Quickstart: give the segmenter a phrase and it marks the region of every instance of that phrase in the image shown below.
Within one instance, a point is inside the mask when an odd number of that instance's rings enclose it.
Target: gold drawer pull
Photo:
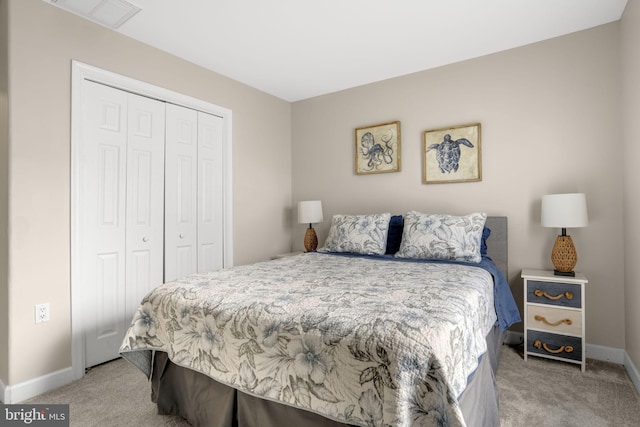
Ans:
[[[553,354],[557,354],[562,352],[564,351],[568,353],[572,353],[574,350],[573,346],[568,345],[564,346],[564,345],[559,348],[560,349],[554,350],[553,350],[548,347],[546,343],[543,343],[539,340],[535,340],[533,345],[538,349],[542,348],[546,351]]]
[[[573,294],[571,291],[567,291],[556,296],[553,296],[541,290],[535,290],[534,292],[535,296],[540,297],[544,296],[546,298],[552,300],[557,300],[561,298],[566,297],[567,299],[571,299],[573,298]]]
[[[535,315],[534,318],[537,321],[541,321],[546,324],[550,326],[557,326],[561,324],[561,323],[565,323],[568,325],[572,325],[572,320],[567,318],[568,319],[563,319],[556,322],[550,322],[544,317],[539,315]]]

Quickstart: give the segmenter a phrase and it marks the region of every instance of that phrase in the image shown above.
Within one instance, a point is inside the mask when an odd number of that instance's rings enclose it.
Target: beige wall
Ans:
[[[521,268],[552,268],[550,252],[558,230],[540,227],[540,197],[547,193],[584,192],[587,197],[590,220],[587,228],[569,230],[577,247],[579,258],[577,269],[588,276],[586,323],[587,343],[624,349],[624,302],[621,150],[619,25],[614,23],[559,38],[488,56],[303,101],[293,103],[293,202],[308,199],[322,199],[326,221],[317,225],[320,243],[326,238],[331,216],[336,213],[405,212],[411,209],[458,214],[480,211],[509,217],[509,240],[510,282],[521,308],[522,281],[519,277]],[[483,182],[423,185],[421,179],[422,167],[421,152],[423,130],[481,121]],[[398,173],[358,176],[354,174],[354,128],[393,120],[401,120],[402,171]],[[304,226],[294,224],[294,246],[301,249]]]
[[[71,60],[76,60],[216,104],[233,111],[233,179],[234,263],[241,264],[268,259],[271,255],[290,250],[291,232],[288,208],[291,201],[291,104],[132,40],[38,0],[1,0],[9,5],[10,142],[9,210],[10,240],[10,281],[0,291],[4,296],[8,291],[11,310],[8,340],[0,331],[0,348],[8,348],[8,373],[0,371],[5,384],[12,385],[70,366],[70,114],[70,80]],[[35,325],[33,318],[34,304],[50,302],[51,322]]]
[[[640,260],[640,197],[640,190],[638,186],[640,179],[640,169],[637,164],[640,154],[640,146],[636,127],[640,116],[640,53],[638,49],[638,42],[640,38],[640,0],[629,0],[626,7],[621,24],[621,33],[622,47],[621,51],[623,76],[622,83],[623,92],[622,99],[624,124],[622,134],[624,142],[624,219],[625,243],[625,318],[626,350],[636,367],[640,370],[640,309],[640,277],[636,269]]]
[[[8,295],[8,139],[9,135],[8,126],[8,59],[7,46],[8,24],[8,9],[6,0],[0,0],[0,382],[8,377],[8,346],[1,344],[8,342],[8,324],[9,318]]]

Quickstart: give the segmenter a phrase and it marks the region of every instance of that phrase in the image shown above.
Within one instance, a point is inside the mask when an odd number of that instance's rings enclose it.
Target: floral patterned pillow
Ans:
[[[389,224],[391,215],[390,213],[382,213],[384,214],[361,215],[333,215],[329,234],[323,246],[319,251],[326,252],[348,252],[352,253],[381,255],[385,254]]]
[[[405,215],[403,235],[400,248],[396,255],[401,258],[455,260],[477,263],[481,262],[481,239],[487,216],[485,213],[474,213],[464,216],[456,216],[441,214],[428,214],[412,211]]]

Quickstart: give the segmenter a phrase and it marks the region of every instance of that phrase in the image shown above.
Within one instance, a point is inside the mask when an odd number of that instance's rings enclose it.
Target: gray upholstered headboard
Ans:
[[[486,221],[486,226],[492,231],[487,242],[487,255],[491,258],[507,280],[509,280],[508,271],[508,236],[507,217],[501,216],[489,216]]]

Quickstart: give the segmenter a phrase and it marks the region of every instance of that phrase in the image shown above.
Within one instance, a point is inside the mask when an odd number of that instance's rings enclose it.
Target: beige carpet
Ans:
[[[522,348],[503,346],[498,373],[501,422],[502,427],[600,427],[611,427],[640,426],[640,395],[634,387],[622,366],[588,359],[587,370],[584,374],[577,365],[530,357],[525,364],[522,357]],[[150,387],[143,374],[124,360],[120,359],[91,369],[83,379],[66,386],[23,403],[70,403],[70,425],[81,427],[128,427],[189,426],[186,422],[176,417],[160,416],[156,414],[155,406],[150,400]]]
[[[500,398],[501,427],[600,427],[609,426],[613,427],[640,426],[640,395],[629,378],[624,367],[611,363],[587,359],[586,372],[582,373],[578,365],[530,356],[525,363],[522,356],[523,347],[513,347],[503,346],[497,375]]]
[[[53,391],[21,403],[70,404],[69,411],[70,427],[136,427],[189,426],[190,424],[178,417],[157,415],[156,407],[150,398],[150,385],[143,373],[123,359],[118,359],[90,369],[82,379]]]

